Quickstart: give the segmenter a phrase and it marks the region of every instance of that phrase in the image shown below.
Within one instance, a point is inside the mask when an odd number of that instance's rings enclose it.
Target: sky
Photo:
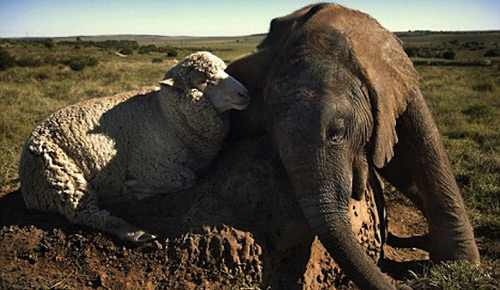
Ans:
[[[121,34],[142,34],[176,36],[238,36],[267,32],[270,20],[290,13],[304,6],[322,1],[288,0],[257,0],[253,1],[221,0],[216,1],[204,0],[81,0],[0,0],[0,38],[13,37],[46,37]],[[338,0],[333,2],[369,13],[385,27],[392,31],[425,30],[445,31],[472,30],[500,30],[500,0],[418,0],[414,1],[394,0]]]

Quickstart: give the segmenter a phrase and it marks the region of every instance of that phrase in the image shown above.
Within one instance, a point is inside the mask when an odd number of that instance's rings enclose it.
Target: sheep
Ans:
[[[192,187],[196,181],[196,173],[208,166],[217,154],[229,129],[229,123],[226,111],[231,109],[244,110],[249,102],[249,94],[245,87],[235,79],[223,71],[227,67],[222,60],[208,52],[198,52],[190,55],[167,72],[159,87],[146,87],[136,91],[124,93],[109,97],[88,100],[59,110],[37,125],[28,137],[22,150],[19,168],[21,191],[27,208],[35,210],[57,212],[63,215],[72,223],[86,226],[113,234],[124,240],[135,242],[149,241],[157,237],[98,207],[100,202],[126,196],[146,197],[151,195],[177,192]]]

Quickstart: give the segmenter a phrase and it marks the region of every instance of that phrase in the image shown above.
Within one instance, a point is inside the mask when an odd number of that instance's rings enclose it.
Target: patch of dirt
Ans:
[[[60,214],[27,211],[19,191],[9,188],[7,193],[0,193],[0,289],[255,289],[342,289],[354,287],[346,278],[311,230],[294,198],[286,173],[273,154],[271,146],[265,137],[254,137],[231,144],[193,188],[184,192],[156,197],[145,201],[123,201],[104,206],[113,213],[159,236],[158,240],[138,245],[127,244],[107,234],[71,224]],[[411,269],[414,262],[427,259],[427,252],[416,249],[403,250],[383,245],[386,237],[384,218],[379,192],[374,184],[361,201],[352,201],[350,216],[354,234],[373,259],[380,262],[382,268],[398,278],[403,269]],[[390,231],[401,238],[425,233],[424,221],[414,208],[393,203],[388,209]],[[389,234],[389,240],[405,243]],[[380,259],[384,252],[386,258]]]

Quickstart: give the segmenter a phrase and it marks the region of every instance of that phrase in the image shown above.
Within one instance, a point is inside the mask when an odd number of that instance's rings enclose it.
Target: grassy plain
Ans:
[[[174,58],[165,57],[165,53],[154,52],[147,54],[134,54],[124,57],[117,56],[113,48],[105,49],[94,47],[82,47],[75,49],[76,45],[60,44],[56,41],[55,47],[49,49],[41,42],[22,42],[2,42],[0,47],[8,52],[17,59],[42,60],[51,64],[22,67],[16,66],[0,72],[0,145],[0,187],[17,183],[17,166],[19,159],[19,154],[25,139],[36,124],[58,109],[85,99],[105,96],[150,85],[156,85],[163,75],[175,62]],[[179,43],[177,59],[181,59],[192,51],[203,50],[209,50],[228,62],[244,55],[254,50],[259,40],[255,37],[248,38],[220,39],[194,39],[188,38],[183,42],[175,38],[174,43]],[[79,58],[90,57],[97,59],[99,64],[94,67],[86,67],[80,71],[74,71],[66,65],[59,64],[58,60],[69,57]],[[163,59],[161,63],[152,63],[153,58]],[[164,41],[160,45],[170,44]]]
[[[406,46],[439,51],[453,50],[457,55],[445,65],[436,66],[432,65],[417,66],[421,79],[421,88],[434,115],[452,162],[454,171],[469,209],[469,213],[474,225],[486,274],[499,278],[500,258],[500,147],[500,57],[484,57],[485,51],[499,48],[500,32],[484,33],[434,34],[430,33],[399,34]],[[0,41],[0,48],[8,52],[17,59],[25,58],[60,59],[67,57],[93,57],[98,60],[98,65],[74,71],[66,65],[57,62],[31,67],[16,66],[0,72],[0,166],[0,187],[7,188],[16,187],[18,183],[17,168],[20,152],[25,139],[35,125],[55,110],[85,99],[105,96],[149,85],[155,85],[167,69],[174,64],[174,59],[165,57],[165,53],[155,52],[144,54],[135,53],[126,57],[116,56],[116,50],[111,48],[83,47],[61,42],[71,39],[56,39],[54,47],[50,49],[41,43],[18,41]],[[177,60],[196,50],[209,50],[229,62],[254,50],[263,36],[255,36],[232,38],[175,38],[134,36],[140,45],[152,44],[174,46],[178,51]],[[82,37],[82,41],[99,41],[104,39],[89,39]],[[152,63],[153,58],[160,58],[162,63]]]

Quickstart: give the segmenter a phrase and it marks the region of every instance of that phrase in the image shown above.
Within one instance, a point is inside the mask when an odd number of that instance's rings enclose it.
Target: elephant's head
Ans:
[[[373,129],[386,125],[381,124],[372,110],[373,94],[352,52],[352,44],[349,38],[341,31],[326,25],[309,26],[309,22],[300,27],[296,26],[285,42],[281,44],[280,52],[270,69],[264,92],[264,97],[270,131],[296,193],[297,198],[314,231],[334,258],[349,276],[361,287],[369,289],[387,289],[391,286],[384,280],[381,272],[357,243],[351,230],[347,215],[350,197],[359,198],[366,186],[368,167],[379,154],[373,144],[377,142]],[[390,134],[393,128],[382,134]]]

